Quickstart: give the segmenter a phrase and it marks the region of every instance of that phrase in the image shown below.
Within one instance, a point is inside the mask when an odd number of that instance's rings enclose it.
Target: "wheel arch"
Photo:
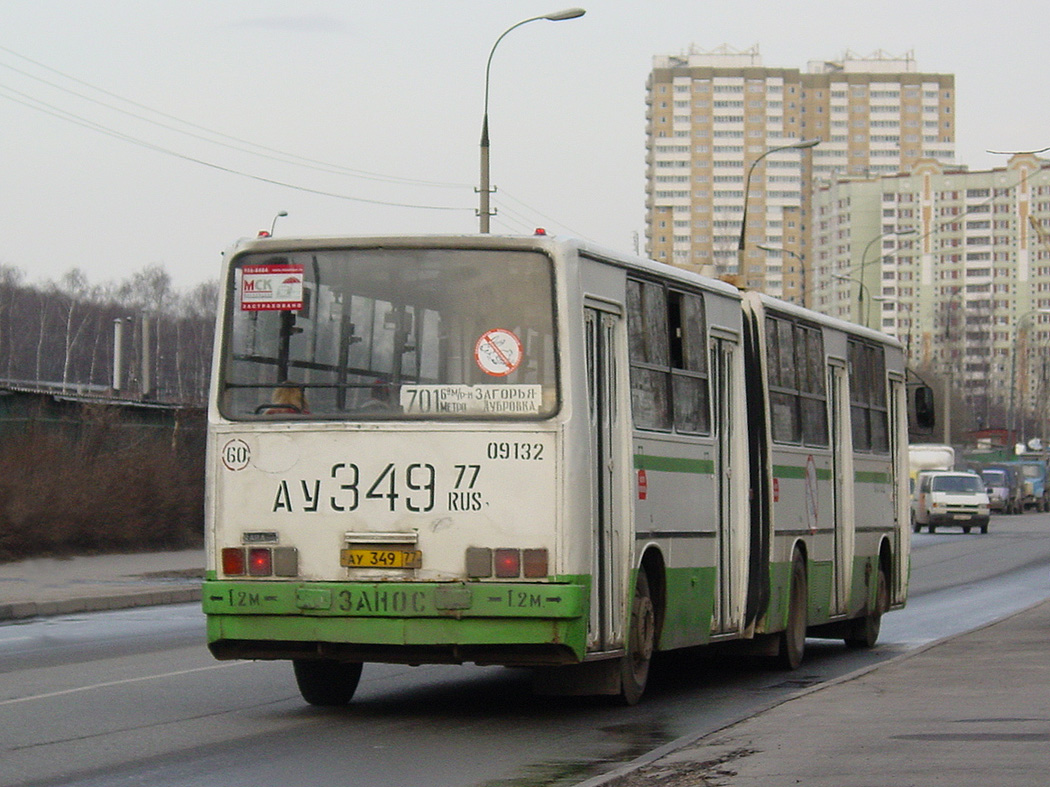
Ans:
[[[660,642],[666,612],[667,592],[666,565],[662,551],[656,545],[651,545],[645,549],[639,564],[639,570],[645,571],[649,587],[650,597],[653,607],[656,629],[655,642]]]
[[[882,569],[886,575],[891,601],[898,593],[896,574],[894,570],[894,563],[895,559],[892,544],[889,538],[884,536],[880,541],[877,565],[875,566],[876,570]]]

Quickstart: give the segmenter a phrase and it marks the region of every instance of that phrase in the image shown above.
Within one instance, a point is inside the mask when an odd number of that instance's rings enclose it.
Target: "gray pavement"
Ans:
[[[181,551],[92,556],[63,559],[43,558],[0,564],[0,621],[81,612],[196,601],[201,598],[201,584],[205,562],[203,549]]]
[[[711,734],[677,740],[607,775],[590,780],[577,787],[775,787],[800,784],[815,787],[969,786],[1028,787],[1050,784],[1050,604],[1050,600],[974,631],[942,640],[798,694],[775,706]],[[199,600],[204,561],[202,549],[176,552],[34,560],[0,565],[0,620]]]
[[[953,786],[1039,787],[1050,784],[1050,602],[1044,602],[983,628],[937,642],[799,694],[774,707],[702,738],[678,740],[608,775],[591,780],[577,787],[780,787],[785,784],[812,787],[856,787]]]

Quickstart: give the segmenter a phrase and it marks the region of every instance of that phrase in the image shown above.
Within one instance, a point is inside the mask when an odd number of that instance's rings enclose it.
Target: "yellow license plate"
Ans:
[[[421,550],[393,547],[356,547],[341,550],[340,562],[342,566],[350,568],[375,568],[384,569],[407,568],[415,569],[421,567],[422,555]]]

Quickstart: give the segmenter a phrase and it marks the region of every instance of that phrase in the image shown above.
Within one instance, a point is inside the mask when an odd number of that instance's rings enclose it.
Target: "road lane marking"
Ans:
[[[101,683],[58,691],[24,697],[0,700],[0,706],[6,706],[36,700],[49,699],[92,690],[173,677],[236,666],[248,665],[254,663],[249,661],[234,661],[196,668],[154,675]]]

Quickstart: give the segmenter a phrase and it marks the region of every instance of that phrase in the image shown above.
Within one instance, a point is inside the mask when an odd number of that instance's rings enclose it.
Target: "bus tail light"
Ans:
[[[222,548],[221,557],[222,573],[227,576],[243,576],[262,577],[266,576],[293,577],[298,576],[298,550],[294,547],[254,547],[247,549],[240,547]]]
[[[251,548],[248,552],[248,572],[250,576],[269,576],[273,574],[272,555],[270,548]]]
[[[485,547],[469,547],[466,552],[466,573],[469,578],[478,579],[495,577],[507,579],[524,577],[530,579],[547,578],[549,569],[549,554],[547,549],[543,548],[521,550],[509,548],[492,549]]]
[[[525,578],[544,578],[548,576],[548,551],[545,549],[525,549],[523,552],[523,574]]]
[[[496,549],[494,552],[495,576],[499,578],[516,578],[520,576],[520,552],[516,549]]]
[[[222,549],[221,555],[222,569],[224,575],[231,576],[238,576],[246,574],[246,566],[245,549],[238,547],[230,547]]]
[[[273,570],[275,576],[286,577],[293,577],[298,576],[298,550],[294,547],[275,547],[273,550]]]

